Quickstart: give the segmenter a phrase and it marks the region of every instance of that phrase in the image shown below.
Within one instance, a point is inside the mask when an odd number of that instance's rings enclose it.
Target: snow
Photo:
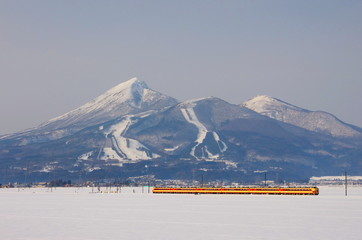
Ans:
[[[106,92],[105,94],[108,95],[114,94],[125,90],[126,89],[130,89],[135,83],[140,85],[145,88],[148,88],[147,84],[144,82],[137,79],[139,78],[136,77],[134,77],[125,82],[123,82],[114,87]]]
[[[165,100],[169,97],[158,92],[150,89],[148,88],[144,88],[143,91],[143,101],[147,103],[149,103],[156,102],[161,100]]]
[[[185,106],[195,105],[195,103],[206,100],[211,100],[216,98],[212,96],[208,96],[210,97],[204,97],[188,100],[185,101],[181,104]]]
[[[93,151],[91,151],[86,153],[85,153],[79,156],[78,159],[81,160],[89,160],[92,155],[93,155]]]
[[[271,97],[266,95],[259,95],[247,101],[242,105],[259,113],[267,112],[272,105],[275,108],[279,107],[280,108],[284,107],[288,106],[287,107],[296,111],[305,111],[305,110],[277,99]]]
[[[320,177],[311,177],[310,180],[316,180],[314,181],[323,180],[343,180],[341,181],[345,180],[345,176],[324,176]],[[362,176],[348,176],[348,180],[356,180],[354,181],[362,180]]]
[[[10,134],[5,134],[7,135],[2,135],[1,134],[0,139],[5,139],[9,137],[10,136],[12,135]]]
[[[132,117],[135,115],[127,115],[119,122],[115,124],[104,130],[104,133],[106,138],[110,137],[112,141],[112,147],[105,147],[101,148],[98,155],[96,159],[100,159],[105,161],[110,160],[118,160],[120,164],[117,165],[121,166],[124,163],[136,162],[140,160],[145,160],[160,157],[158,154],[153,153],[152,154],[148,148],[138,141],[134,139],[124,137],[124,135],[127,131],[129,127],[133,122]],[[94,152],[85,153],[79,156],[78,159],[83,160],[88,160],[93,158]],[[140,114],[143,116],[152,113],[151,112]]]
[[[87,166],[86,171],[91,172],[98,170],[102,170],[101,169],[100,167],[88,167]]]
[[[122,161],[122,158],[118,155],[116,151],[115,151],[111,148],[106,147],[102,149],[104,154],[99,158],[102,160],[108,160],[110,159],[115,160]]]
[[[325,112],[319,111],[311,111],[304,109],[298,107],[285,102],[275,98],[270,97],[265,95],[260,95],[262,96],[257,96],[243,103],[242,106],[243,106],[261,114],[277,120],[284,122],[316,132],[323,133],[327,133],[333,136],[338,137],[350,137],[361,136],[361,133],[355,130],[346,124],[345,124],[331,114]]]
[[[196,147],[202,143],[206,137],[207,131],[206,127],[199,121],[193,109],[194,108],[190,108],[184,109],[184,107],[181,111],[185,119],[190,123],[194,125],[198,128],[198,135],[196,140],[197,144],[193,147],[190,154],[197,159],[198,159],[195,155],[195,151]]]
[[[354,187],[349,187],[349,196],[344,196],[344,189],[340,187],[321,187],[319,196],[228,195],[160,195],[148,194],[147,188],[134,188],[123,188],[122,193],[104,194],[92,194],[92,188],[59,188],[51,190],[46,188],[18,189],[0,189],[0,196],[3,206],[0,211],[0,223],[1,239],[13,240],[17,239],[58,240],[90,240],[101,239],[105,240],[122,239],[132,240],[145,239],[175,240],[218,239],[269,239],[273,240],[324,239],[345,239],[354,240],[361,239],[360,224],[362,220],[362,188]]]
[[[219,147],[219,149],[221,152],[225,152],[227,150],[227,146],[224,142],[220,140],[220,138],[216,132],[212,132],[213,135],[215,140],[217,143]],[[221,149],[220,143],[222,144],[222,148]]]
[[[54,171],[54,167],[52,166],[47,166],[43,167],[40,171],[39,169],[39,172],[51,173],[50,172]]]
[[[60,116],[52,119],[45,123],[40,126],[41,127],[45,126],[51,123],[62,120],[66,121],[66,124],[69,124],[89,118],[91,116],[109,114],[115,113],[119,110],[117,110],[121,104],[128,103],[130,107],[138,108],[141,106],[143,99],[144,89],[148,88],[146,83],[135,78],[132,78],[127,81],[119,84],[93,100],[85,104],[78,108]],[[126,111],[130,109],[125,109]]]
[[[182,146],[182,144],[179,145],[172,148],[165,148],[164,151],[166,151],[171,152],[176,150]]]
[[[125,117],[122,121],[112,126],[106,131],[106,135],[112,134],[111,135],[113,146],[117,151],[114,151],[114,154],[119,156],[111,159],[117,159],[122,162],[129,162],[125,159],[138,160],[143,159],[143,160],[160,157],[159,155],[152,153],[147,153],[149,152],[148,148],[141,143],[134,139],[123,137],[129,127],[132,123],[131,115]]]
[[[190,123],[194,125],[198,128],[198,135],[196,141],[195,139],[196,144],[192,149],[190,154],[197,159],[199,159],[199,158],[195,156],[195,151],[198,146],[203,143],[205,139],[208,132],[209,132],[207,128],[200,122],[193,108],[193,104],[194,103],[190,102],[188,104],[184,104],[188,108],[182,108],[180,109],[185,119]],[[215,140],[218,145],[220,152],[222,153],[227,150],[227,147],[225,143],[220,140],[220,138],[216,132],[211,132]],[[206,158],[209,159],[214,159],[219,158],[219,154],[213,154],[208,150],[207,146],[203,146],[202,149],[203,154],[203,158],[205,158],[205,152],[207,156]],[[220,145],[220,143],[222,145],[222,149]]]

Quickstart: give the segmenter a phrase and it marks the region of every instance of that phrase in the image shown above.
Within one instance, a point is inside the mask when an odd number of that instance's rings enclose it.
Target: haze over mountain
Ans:
[[[163,179],[189,179],[196,174],[202,174],[212,179],[252,182],[261,177],[257,173],[267,171],[269,176],[277,179],[306,181],[309,177],[332,174],[339,174],[347,169],[353,174],[362,174],[362,132],[360,128],[344,123],[329,113],[308,111],[271,97],[259,96],[239,105],[231,104],[219,98],[209,97],[181,102],[149,88],[145,82],[133,78],[111,89],[95,99],[72,111],[50,120],[31,130],[0,137],[0,167],[4,181],[34,181],[47,180],[55,176],[65,179],[99,179],[139,177],[145,176]]]

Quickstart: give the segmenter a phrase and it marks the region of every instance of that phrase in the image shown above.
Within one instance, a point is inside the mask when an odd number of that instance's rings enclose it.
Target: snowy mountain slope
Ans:
[[[219,135],[214,131],[209,131],[199,120],[192,106],[188,106],[188,107],[180,109],[185,119],[190,123],[196,126],[198,130],[198,134],[197,139],[193,142],[195,142],[195,146],[193,146],[190,154],[197,159],[199,159],[195,154],[196,148],[197,148],[202,144],[203,144],[205,140],[207,135],[211,133],[212,136],[219,149],[218,149],[221,154],[226,151],[227,149],[227,145],[222,141],[220,139]],[[201,147],[201,151],[202,153],[201,158],[204,159],[208,159],[219,158],[220,154],[212,154],[208,149],[207,145]]]
[[[160,112],[158,112],[139,120],[134,124],[129,127],[126,136],[136,139],[144,144],[152,150],[157,152],[161,158],[182,159],[212,162],[225,164],[231,167],[236,167],[234,160],[224,159],[228,146],[225,139],[217,132],[217,125],[214,121],[210,122],[201,122],[197,117],[205,118],[203,111],[197,113],[193,107],[198,108],[200,103],[204,105],[201,110],[205,110],[205,105],[222,102],[226,105],[231,105],[221,100],[214,98],[207,98],[196,101],[187,101]],[[259,115],[247,109],[245,111],[255,115]],[[234,108],[238,111],[240,111],[239,107],[234,104]],[[209,109],[214,108],[212,105]]]
[[[362,132],[359,131],[353,128],[349,125],[344,123],[331,114],[325,112],[319,111],[311,111],[303,109],[282,101],[278,99],[263,95],[253,98],[243,103],[242,106],[274,119],[300,127],[316,132],[330,135],[336,137],[362,137]]]
[[[58,117],[52,119],[42,124],[39,128],[50,129],[58,129],[70,126],[79,126],[83,127],[102,122],[121,116],[153,109],[159,109],[176,104],[177,100],[150,89],[145,82],[141,81],[136,78],[133,78],[116,86],[100,96],[76,109]]]
[[[124,160],[130,160],[134,161],[139,160],[145,160],[159,157],[159,155],[150,152],[148,148],[138,141],[137,140],[125,137],[124,136],[128,129],[130,125],[132,125],[134,121],[131,116],[128,115],[120,122],[109,127],[106,131],[106,137],[112,138],[112,147],[116,152],[119,157]]]
[[[149,88],[145,82],[141,81],[136,78],[133,78],[118,85],[91,101],[74,110],[60,116],[52,119],[42,124],[38,127],[25,131],[8,135],[2,138],[8,142],[15,142],[19,145],[25,145],[30,143],[41,142],[58,139],[73,134],[82,129],[104,122],[130,114],[145,112],[152,110],[160,110],[166,107],[173,106],[179,102],[175,99],[165,95]]]
[[[78,158],[80,160],[94,160],[98,159],[106,161],[111,160],[116,160],[122,164],[125,163],[134,163],[141,160],[147,160],[160,157],[158,155],[151,152],[148,148],[138,141],[132,138],[128,138],[124,136],[128,129],[133,123],[137,121],[134,115],[127,115],[120,120],[113,123],[105,129],[102,125],[101,129],[104,134],[106,140],[104,145],[98,150],[96,149],[90,152],[85,153],[81,154]]]
[[[272,99],[264,96],[247,102],[244,106],[231,104],[219,98],[209,97],[180,102],[148,88],[146,83],[133,78],[113,88],[92,101],[66,114],[51,120],[37,128],[0,138],[0,172],[4,179],[10,180],[47,181],[55,176],[67,179],[102,179],[136,177],[151,174],[162,179],[173,179],[178,178],[189,179],[193,172],[198,172],[214,179],[229,179],[249,181],[259,178],[254,172],[268,171],[268,175],[279,174],[290,179],[303,179],[321,174],[338,174],[341,168],[362,175],[361,161],[362,149],[362,141],[354,136],[360,129],[342,122],[330,115],[320,112],[313,112],[296,107],[276,99]]]
[[[345,163],[344,154],[356,147],[346,142],[337,141],[327,136],[318,134],[302,128],[281,122],[259,114],[249,109],[228,103],[220,99],[214,98],[205,98],[183,102],[168,109],[148,116],[129,127],[127,135],[139,141],[153,151],[157,150],[162,159],[168,159],[171,165],[178,163],[182,160],[195,161],[201,164],[211,163],[225,164],[216,166],[220,169],[237,169],[241,171],[263,165],[263,167],[296,173],[296,169],[305,168],[305,173],[325,169],[332,169],[336,165]],[[175,158],[175,162],[170,161]]]
[[[308,131],[282,123],[259,114],[246,108],[231,104],[217,98],[206,98],[196,100],[186,101],[168,109],[149,116],[129,128],[128,134],[154,149],[162,150],[164,155],[174,156],[180,155],[184,158],[190,158],[198,160],[213,160],[240,157],[241,152],[245,152],[250,144],[246,142],[250,135],[255,139],[260,138],[272,139],[266,141],[272,141],[277,142],[272,138],[281,138],[286,139],[283,144],[288,143],[302,144],[304,140],[300,140],[301,137],[313,137],[311,133]]]

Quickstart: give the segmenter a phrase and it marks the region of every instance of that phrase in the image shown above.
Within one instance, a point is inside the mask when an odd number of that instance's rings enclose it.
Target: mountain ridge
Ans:
[[[177,100],[162,94],[149,88],[147,84],[136,77],[121,83],[102,94],[96,98],[77,108],[58,117],[52,119],[40,125],[40,128],[47,127],[49,126],[54,128],[54,123],[61,121],[67,121],[63,124],[55,128],[59,128],[73,124],[78,121],[86,120],[87,117],[95,118],[95,116],[101,116],[103,121],[122,115],[139,112],[142,110],[143,105],[151,105],[155,103],[154,98],[158,98],[157,101],[163,100],[167,101],[168,100],[172,102],[171,104],[178,102]],[[99,121],[93,121],[90,123],[99,123]]]
[[[88,179],[98,179],[123,176],[124,178],[151,175],[158,178],[176,178],[188,179],[195,172],[216,179],[230,179],[248,181],[257,180],[256,171],[267,171],[271,174],[283,175],[291,179],[299,180],[322,174],[336,174],[342,168],[362,175],[362,139],[358,139],[359,127],[344,123],[328,113],[310,111],[271,97],[259,96],[239,105],[229,103],[217,97],[198,98],[181,102],[149,88],[146,82],[133,78],[125,82],[121,83],[80,107],[27,131],[5,136],[0,138],[0,169],[8,180],[21,178],[21,176],[38,181],[48,179],[53,175],[76,179],[81,175]]]
[[[362,137],[362,133],[356,129],[352,128],[350,125],[345,123],[333,115],[329,113],[321,111],[313,111],[307,110],[285,102],[281,100],[264,95],[259,95],[245,102],[241,105],[268,117],[300,127],[304,128],[308,130],[325,134],[328,134],[334,137]]]
[[[147,84],[137,78],[132,78],[127,81],[121,83],[90,101],[73,110],[59,116],[51,119],[43,123],[36,127],[15,133],[2,136],[3,139],[12,138],[22,139],[20,144],[26,144],[29,142],[39,142],[61,138],[74,133],[84,128],[104,122],[129,114],[133,114],[149,110],[154,110],[161,109],[165,107],[173,105],[179,102],[178,100],[153,90],[149,88]]]

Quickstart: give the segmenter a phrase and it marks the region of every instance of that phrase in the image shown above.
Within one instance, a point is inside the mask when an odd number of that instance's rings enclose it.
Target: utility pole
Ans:
[[[192,169],[192,187],[196,186],[195,185],[195,169]]]
[[[267,182],[266,178],[267,180],[266,175],[266,170],[264,173],[264,181],[265,185],[264,183],[265,187],[267,186]]]
[[[347,196],[347,171],[345,171],[345,196]]]

